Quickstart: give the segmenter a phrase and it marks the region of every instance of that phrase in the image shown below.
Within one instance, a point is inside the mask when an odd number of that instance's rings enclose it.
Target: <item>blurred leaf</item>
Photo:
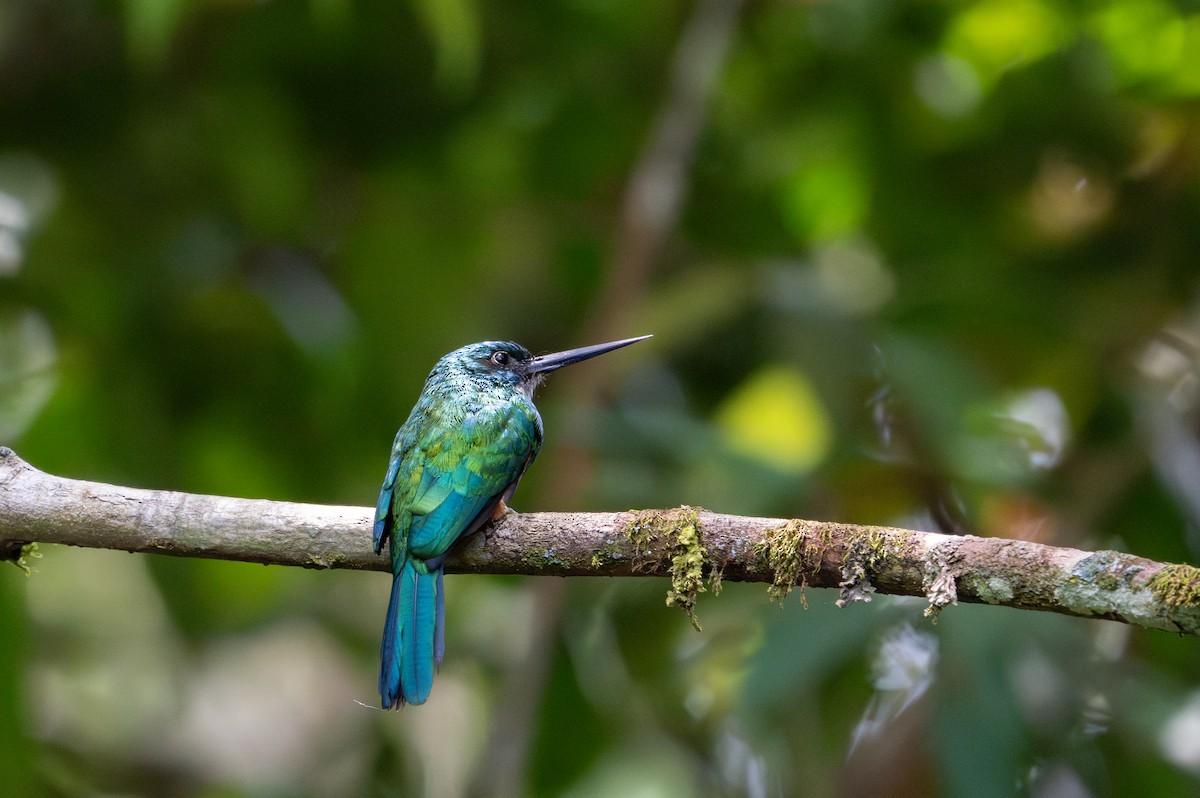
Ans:
[[[1119,79],[1126,83],[1164,89],[1169,93],[1185,95],[1200,93],[1200,13],[1182,17],[1174,6],[1160,0],[1121,0],[1107,4],[1093,14],[1091,21],[1094,32],[1104,43],[1114,62]]]
[[[454,96],[461,96],[471,89],[477,77],[482,56],[482,42],[480,32],[479,12],[474,0],[414,0],[414,4],[429,35],[434,40],[436,55],[436,77],[442,89]]]
[[[301,138],[294,111],[286,97],[261,84],[249,83],[225,88],[200,100],[200,111],[215,151],[213,155],[220,167],[230,202],[240,214],[243,222],[270,234],[284,234],[299,228],[304,207],[309,198],[312,164]]]
[[[124,0],[126,28],[132,59],[139,68],[159,68],[166,58],[169,48],[190,4],[187,0]]]
[[[1072,35],[1071,26],[1051,3],[1040,0],[984,0],[970,5],[957,15],[947,34],[947,51],[973,65],[984,85],[990,87],[1006,71],[1022,67],[1059,49]]]
[[[25,669],[30,650],[29,623],[24,608],[23,588],[14,580],[0,579],[0,657],[0,770],[4,775],[6,793],[18,798],[46,794],[39,786],[37,745],[26,731],[29,708],[28,693],[29,684]]]
[[[819,160],[802,167],[792,178],[786,189],[783,206],[785,220],[794,235],[801,241],[825,241],[842,238],[858,231],[869,209],[870,195],[868,180],[857,158],[847,155]]]
[[[0,309],[0,441],[14,444],[36,417],[53,393],[57,381],[58,351],[50,328],[41,313],[28,309]]]
[[[620,795],[632,798],[683,798],[700,794],[697,776],[686,751],[681,750],[667,738],[651,738],[645,739],[632,739],[617,748],[596,767],[570,789],[562,794],[568,798],[603,798],[607,796]]]
[[[776,607],[767,607],[765,634],[761,648],[752,656],[743,684],[741,710],[748,713],[748,727],[752,729],[770,728],[765,720],[779,713],[786,714],[791,703],[821,690],[823,685],[852,661],[865,657],[864,640],[869,639],[871,631],[892,623],[897,617],[916,616],[921,605],[885,596],[869,605],[857,605],[844,609],[835,607],[836,592],[813,588],[802,602],[795,593]]]
[[[717,411],[715,419],[732,449],[748,457],[761,460],[785,471],[800,473],[813,469],[827,455],[832,435],[829,421],[812,386],[800,372],[787,366],[777,365],[764,368],[752,375],[733,393]]]
[[[603,752],[611,743],[611,739],[590,703],[584,697],[564,651],[556,646],[553,653],[540,707],[535,744],[535,757],[530,770],[532,791],[539,795],[561,795],[601,758]],[[559,732],[566,725],[575,730],[570,736]]]
[[[633,325],[639,329],[652,330],[656,338],[655,346],[674,346],[702,339],[724,324],[734,323],[748,312],[757,288],[757,278],[727,264],[696,265],[675,280],[665,280],[636,310]]]

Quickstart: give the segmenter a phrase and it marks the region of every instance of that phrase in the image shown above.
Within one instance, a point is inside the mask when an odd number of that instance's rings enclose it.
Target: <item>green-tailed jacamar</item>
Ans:
[[[502,516],[519,480],[540,449],[543,435],[542,420],[531,398],[545,373],[648,338],[644,336],[539,356],[512,342],[483,342],[465,346],[441,358],[431,372],[413,410],[396,435],[375,514],[374,547],[377,554],[389,543],[394,578],[381,646],[379,689],[384,709],[425,702],[431,689],[435,665],[440,665],[444,651],[444,604],[442,562],[455,543],[479,529],[488,519]]]

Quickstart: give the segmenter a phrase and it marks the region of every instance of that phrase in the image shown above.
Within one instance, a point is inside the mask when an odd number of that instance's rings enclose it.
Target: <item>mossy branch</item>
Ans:
[[[910,530],[838,523],[731,516],[685,507],[672,510],[613,513],[513,513],[467,542],[445,563],[449,572],[542,575],[662,576],[672,580],[666,602],[684,609],[695,624],[696,595],[707,589],[715,593],[722,580],[765,582],[779,600],[794,586],[837,588],[839,605],[870,600],[873,593],[926,597],[931,615],[956,602],[985,603],[1113,620],[1195,636],[1200,635],[1200,568],[1164,563],[1112,551],[1090,552],[1009,539],[954,536]],[[389,562],[371,551],[370,508],[275,502],[139,489],[61,478],[37,470],[0,446],[0,552],[11,559],[30,555],[29,543],[38,542],[304,567],[387,570]]]

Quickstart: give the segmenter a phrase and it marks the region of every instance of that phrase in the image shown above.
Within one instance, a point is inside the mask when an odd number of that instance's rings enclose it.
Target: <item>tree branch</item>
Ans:
[[[672,580],[667,599],[692,615],[697,593],[719,588],[721,580],[767,582],[780,598],[795,585],[840,589],[839,605],[870,599],[870,593],[922,596],[929,601],[928,615],[960,600],[1115,620],[1200,637],[1200,569],[1187,565],[1167,564],[1113,551],[1089,552],[1016,540],[962,536],[828,522],[739,517],[685,507],[672,510],[613,513],[511,513],[483,534],[474,536],[445,562],[448,572],[569,576],[662,576]],[[376,556],[371,548],[370,509],[243,499],[130,488],[56,477],[33,468],[8,448],[0,447],[0,551],[15,552],[25,543],[37,542],[316,568],[389,569],[388,557]]]

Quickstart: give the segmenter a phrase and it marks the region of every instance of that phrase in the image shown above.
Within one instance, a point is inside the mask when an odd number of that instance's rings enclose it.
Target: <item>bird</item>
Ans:
[[[383,709],[391,709],[425,703],[431,691],[435,669],[441,665],[444,653],[444,613],[443,562],[452,548],[492,519],[502,518],[519,481],[540,450],[544,425],[533,401],[534,391],[549,372],[652,337],[648,335],[537,356],[516,342],[488,341],[466,345],[442,357],[432,369],[410,414],[396,434],[374,516],[373,543],[376,555],[382,555],[385,544],[390,550],[393,580],[381,643],[379,689]]]

